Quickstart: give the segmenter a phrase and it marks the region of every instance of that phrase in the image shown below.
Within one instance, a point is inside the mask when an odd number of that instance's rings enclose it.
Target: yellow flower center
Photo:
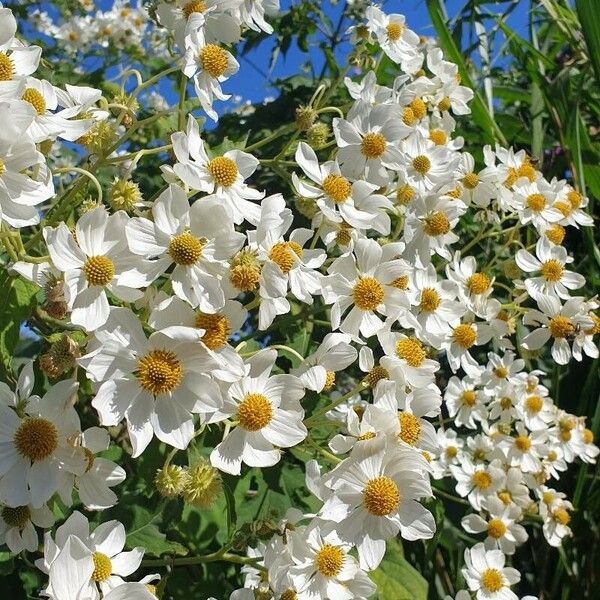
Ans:
[[[11,58],[4,52],[0,52],[0,81],[8,81],[12,79],[14,75],[14,64]]]
[[[100,255],[89,257],[82,268],[87,281],[92,286],[104,286],[111,282],[115,274],[115,267],[113,261],[105,256]]]
[[[479,183],[479,178],[477,174],[472,172],[465,175],[462,180],[463,185],[468,189],[471,190],[475,189]]]
[[[525,401],[525,406],[528,411],[534,413],[539,413],[541,410],[543,405],[543,401],[541,397],[537,396],[529,396]]]
[[[189,266],[197,263],[201,256],[203,247],[206,242],[197,238],[187,231],[172,238],[169,244],[168,252],[173,261],[179,265]]]
[[[473,390],[465,390],[461,396],[461,400],[463,405],[471,407],[475,405],[477,397],[477,393]]]
[[[592,444],[594,441],[594,434],[590,429],[586,428],[582,431],[582,438],[585,444]]]
[[[406,106],[403,110],[403,114],[402,119],[403,123],[408,126],[412,126],[416,121],[416,116],[414,112],[410,106]]]
[[[293,589],[289,588],[283,592],[281,596],[280,600],[297,600],[298,598],[297,594]]]
[[[503,410],[508,410],[512,407],[513,403],[511,398],[507,396],[505,396],[500,399],[500,405]]]
[[[390,282],[389,284],[390,286],[400,290],[406,290],[408,286],[409,279],[408,275],[403,275]]]
[[[360,277],[352,291],[354,303],[358,308],[364,311],[373,311],[381,304],[384,298],[384,289],[380,282],[373,277]]]
[[[546,200],[543,194],[539,193],[535,193],[530,195],[526,198],[526,205],[534,212],[541,212],[545,208],[546,204]]]
[[[6,169],[4,162],[1,157],[0,160],[0,176],[1,178]]]
[[[505,535],[507,529],[506,526],[502,520],[494,518],[488,522],[488,535],[493,538],[498,539]]]
[[[458,451],[457,447],[453,446],[448,446],[445,451],[447,457],[452,459],[456,457],[458,453]]]
[[[564,269],[562,265],[557,259],[551,259],[544,262],[541,267],[541,271],[542,275],[547,281],[554,282],[559,282],[564,272]]]
[[[336,375],[334,371],[327,371],[326,374],[326,381],[324,387],[323,386],[323,391],[327,392],[331,390],[334,386],[336,377]]]
[[[560,524],[566,526],[570,522],[571,518],[568,512],[565,508],[557,508],[552,514],[555,521]]]
[[[376,436],[375,432],[370,431],[362,434],[357,438],[357,441],[363,441],[375,438]]]
[[[316,554],[314,562],[317,571],[326,577],[334,577],[338,575],[342,569],[345,559],[345,554],[341,548],[330,544],[324,544]]]
[[[494,373],[496,377],[500,379],[504,379],[507,377],[508,373],[509,372],[507,368],[501,366],[494,369]]]
[[[281,242],[274,245],[269,254],[269,258],[279,266],[283,273],[288,273],[293,268],[296,257],[302,258],[303,254],[303,250],[298,243],[292,241],[288,242]]]
[[[553,243],[557,245],[561,245],[563,241],[566,234],[566,230],[562,225],[555,223],[550,226],[545,232],[546,237]]]
[[[182,365],[174,352],[167,350],[153,350],[138,360],[137,376],[140,386],[146,391],[154,395],[165,394],[171,392],[177,388],[181,381],[183,373]]]
[[[2,508],[1,516],[4,521],[9,527],[21,530],[26,526],[30,519],[31,515],[30,510],[28,506],[10,507],[6,506]]]
[[[429,138],[435,145],[439,145],[441,146],[446,144],[448,139],[446,134],[444,131],[437,129],[432,129],[429,134]]]
[[[415,195],[415,190],[409,185],[407,184],[397,189],[396,194],[396,199],[398,203],[404,206],[408,205]]]
[[[103,582],[109,579],[112,573],[112,564],[110,558],[105,554],[98,552],[94,552],[92,557],[93,559],[94,569],[91,578],[96,583]]]
[[[227,69],[228,65],[228,60],[227,53],[220,47],[214,44],[208,44],[200,50],[199,58],[202,69],[208,73],[213,78],[217,79],[223,75]]]
[[[482,461],[486,459],[486,454],[484,450],[480,448],[478,448],[473,452],[473,456],[474,460],[478,461]]]
[[[426,353],[421,343],[417,339],[411,338],[404,339],[400,339],[396,345],[396,353],[399,358],[405,360],[409,366],[416,368],[421,366],[426,357]]]
[[[350,231],[346,229],[340,229],[336,234],[336,244],[342,246],[347,246],[352,241],[352,237]]]
[[[486,591],[491,593],[495,593],[501,590],[504,586],[504,580],[502,574],[498,569],[488,568],[482,573],[481,578],[481,585]]]
[[[573,334],[575,330],[575,326],[572,321],[568,318],[559,314],[558,316],[552,318],[549,323],[549,327],[551,336],[556,339],[562,339],[567,337]]]
[[[507,506],[512,502],[512,496],[510,492],[506,490],[498,493],[498,497],[506,507]]]
[[[434,211],[424,219],[424,232],[431,237],[435,237],[445,235],[450,229],[450,224],[446,215],[440,211]]]
[[[33,88],[26,88],[22,96],[22,100],[31,104],[35,109],[38,115],[43,115],[46,111],[46,103],[44,97],[37,89]]]
[[[402,24],[398,23],[389,23],[386,27],[387,34],[390,41],[396,41],[400,39],[402,33],[404,28],[403,28]]]
[[[518,450],[522,452],[528,452],[530,449],[532,444],[530,438],[524,435],[519,435],[521,436],[516,437],[514,443]]]
[[[186,20],[194,13],[201,13],[205,12],[206,8],[206,4],[201,0],[192,0],[185,5],[182,10],[183,15]]]
[[[195,317],[195,327],[206,330],[201,339],[209,349],[215,351],[220,349],[226,344],[231,332],[230,324],[228,319],[225,315],[217,313],[213,314],[209,314],[200,312]]]
[[[564,442],[566,442],[570,441],[572,436],[571,431],[567,430],[562,430],[559,435],[560,439]]]
[[[416,97],[410,104],[410,108],[412,109],[413,113],[417,119],[423,119],[427,114],[427,107],[425,103],[422,98]]]
[[[474,328],[469,324],[459,324],[453,331],[453,338],[456,343],[464,349],[468,349],[472,347],[476,342],[477,338],[477,334]]]
[[[247,292],[255,290],[258,286],[260,279],[260,270],[257,266],[246,264],[241,264],[235,266],[230,269],[229,276],[230,283],[237,289],[243,292]]]
[[[424,288],[421,293],[421,297],[419,305],[420,310],[424,312],[434,312],[439,306],[441,302],[441,298],[436,290],[432,288]]]
[[[547,455],[547,457],[546,457],[549,462],[555,462],[558,457],[557,453],[555,451],[551,450],[550,450]]]
[[[450,97],[446,96],[438,103],[438,109],[443,112],[448,111],[451,107],[451,101]]]
[[[410,446],[415,446],[418,442],[420,438],[421,428],[420,420],[412,414],[405,412],[400,412],[398,416],[400,428],[399,438]]]
[[[230,158],[222,156],[215,158],[208,163],[208,170],[212,177],[215,183],[224,187],[227,188],[231,187],[235,182],[238,175],[238,171],[236,163]]]
[[[351,185],[347,179],[340,175],[334,174],[333,173],[328,175],[322,183],[322,187],[325,193],[337,204],[342,204],[350,197],[352,189]]]
[[[366,376],[364,380],[368,386],[372,388],[381,380],[385,380],[389,379],[390,375],[388,370],[383,367],[379,365],[372,368]]]
[[[546,505],[550,505],[553,502],[554,498],[554,494],[551,492],[545,491],[542,496],[542,500]]]
[[[385,152],[386,146],[386,141],[383,135],[379,133],[368,133],[363,138],[361,145],[361,151],[364,156],[369,159],[375,159],[380,157]]]
[[[431,168],[431,161],[427,156],[423,155],[418,155],[413,159],[412,164],[413,167],[419,174],[424,175],[428,173]]]
[[[271,421],[273,417],[273,408],[270,402],[264,395],[256,393],[252,393],[245,396],[238,408],[237,418],[241,427],[248,431],[255,432],[267,426]]]
[[[485,274],[481,273],[475,273],[469,277],[467,281],[467,286],[469,290],[470,294],[477,295],[482,294],[489,289],[490,284],[490,280]]]
[[[558,201],[553,204],[553,207],[560,211],[564,217],[568,217],[571,213],[572,212],[572,208],[570,204],[566,202]]]
[[[583,202],[583,196],[579,193],[573,190],[567,193],[567,199],[571,205],[572,209],[576,209],[580,208]]]
[[[16,449],[20,455],[34,462],[43,460],[51,456],[58,446],[58,433],[56,428],[52,422],[42,418],[35,417],[24,420],[17,429],[14,436],[14,442]]]
[[[487,472],[482,470],[478,470],[473,473],[472,478],[472,482],[474,486],[480,490],[486,490],[491,486],[492,482],[492,478]]]
[[[379,476],[368,481],[364,489],[363,496],[363,504],[368,512],[372,515],[377,516],[385,516],[390,514],[396,510],[400,504],[401,498],[398,487],[392,479],[386,476]]]

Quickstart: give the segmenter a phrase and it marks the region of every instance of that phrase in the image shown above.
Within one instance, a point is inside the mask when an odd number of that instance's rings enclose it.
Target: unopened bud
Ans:
[[[108,198],[108,202],[110,206],[114,211],[123,210],[128,213],[132,212],[134,208],[141,205],[142,201],[142,195],[137,183],[127,179],[115,179],[109,191]]]
[[[315,110],[310,107],[297,107],[295,115],[295,124],[299,131],[308,131],[311,127],[315,120],[317,115]]]
[[[316,123],[309,128],[306,134],[308,143],[313,149],[317,150],[321,148],[327,144],[328,138],[330,134],[330,128],[326,123],[320,122]]]
[[[51,378],[56,378],[75,367],[77,358],[81,356],[79,345],[68,334],[63,333],[58,340],[52,343],[48,352],[40,356],[40,367],[45,374]]]
[[[187,475],[183,489],[183,499],[188,503],[201,508],[208,508],[213,504],[222,491],[222,482],[220,474],[218,470],[212,466],[208,460],[204,458],[200,458],[197,462],[188,468]]]
[[[170,465],[158,470],[154,480],[155,487],[161,496],[168,498],[176,497],[182,493],[187,477],[187,472],[185,468],[175,465]]]

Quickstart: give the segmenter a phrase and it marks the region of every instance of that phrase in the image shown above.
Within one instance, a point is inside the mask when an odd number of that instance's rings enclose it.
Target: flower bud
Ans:
[[[317,116],[316,112],[313,108],[309,107],[297,107],[295,114],[295,124],[299,131],[308,131],[313,124]]]
[[[320,122],[314,124],[308,129],[306,134],[308,143],[313,149],[317,150],[321,148],[326,145],[328,138],[330,134],[330,127],[325,123]]]
[[[168,498],[172,498],[181,494],[188,476],[185,468],[175,465],[170,465],[158,470],[154,480],[154,485],[161,496]]]
[[[218,496],[222,491],[222,482],[220,474],[218,470],[212,466],[208,460],[201,457],[198,461],[188,468],[187,475],[183,489],[183,499],[188,503],[201,508],[208,508],[214,503]]]
[[[81,356],[79,345],[68,334],[63,333],[58,340],[52,343],[48,352],[40,356],[40,367],[45,374],[51,378],[56,378],[75,367],[77,358]]]
[[[135,207],[140,205],[142,201],[142,195],[137,183],[127,179],[115,179],[109,191],[108,198],[108,202],[110,206],[114,211],[123,210],[128,213],[131,213]]]

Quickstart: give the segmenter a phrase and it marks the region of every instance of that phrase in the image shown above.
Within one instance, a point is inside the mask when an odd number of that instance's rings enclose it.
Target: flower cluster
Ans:
[[[140,568],[144,548],[125,550],[125,528],[117,521],[104,522],[91,532],[87,518],[75,510],[52,536],[54,501],[98,511],[114,506],[126,471],[100,454],[116,439],[136,459],[159,441],[172,449],[153,482],[161,496],[207,509],[224,490],[222,477],[233,478],[250,468],[270,468],[301,448],[306,466],[306,484],[318,508],[311,514],[292,508],[265,539],[231,561],[245,563],[246,583],[231,599],[326,600],[370,598],[377,588],[368,574],[382,563],[390,539],[430,540],[437,531],[430,499],[455,487],[458,502],[469,508],[461,527],[480,542],[465,551],[464,581],[477,598],[510,600],[521,574],[504,563],[528,537],[526,526],[538,521],[549,544],[556,547],[569,535],[572,504],[553,484],[576,458],[593,464],[599,452],[584,419],[565,412],[552,400],[545,371],[532,367],[546,345],[557,366],[597,356],[598,300],[574,295],[585,285],[563,243],[567,229],[591,226],[586,198],[565,180],[547,180],[524,151],[486,146],[480,166],[455,135],[456,119],[468,114],[473,92],[461,84],[458,70],[433,42],[418,37],[399,16],[369,5],[365,22],[353,31],[359,52],[374,47],[397,68],[392,85],[380,85],[376,66],[345,80],[348,107],[327,107],[323,88],[297,112],[289,160],[259,159],[261,144],[210,148],[194,114],[182,114],[168,145],[119,155],[119,138],[137,127],[135,98],[144,84],[111,106],[96,89],[66,85],[62,90],[34,76],[42,50],[16,39],[16,22],[9,9],[0,8],[0,214],[11,273],[37,284],[39,319],[56,328],[36,366],[52,383],[41,397],[34,392],[34,363],[22,367],[15,387],[0,383],[0,538],[13,553],[38,551],[38,528],[45,531],[43,557],[35,563],[49,578],[44,594],[54,600],[155,598],[154,574],[123,582]],[[175,66],[189,82],[204,113],[216,121],[213,101],[227,99],[220,85],[240,69],[232,48],[246,30],[273,32],[264,17],[279,10],[277,0],[178,1],[157,3],[156,17],[178,49]],[[47,149],[59,138],[77,144],[88,159],[72,186],[57,196],[52,168]],[[322,335],[300,349],[269,343],[268,334],[288,319],[305,319],[309,340],[319,312]],[[165,184],[147,201],[132,177],[140,158],[172,150],[159,169]],[[139,12],[119,2],[106,16],[107,39],[118,44],[123,32],[145,32]],[[201,459],[182,467],[173,458],[206,433],[220,438]],[[96,169],[127,163],[127,176],[117,175],[105,204]],[[257,188],[255,175],[271,166],[285,175],[279,193]],[[331,112],[332,143],[314,144],[316,121]],[[502,240],[487,261],[468,253],[489,238]],[[99,424],[82,430],[80,415],[85,401]],[[87,179],[98,188],[95,202],[76,193]],[[54,33],[77,46],[81,39],[65,26]],[[34,241],[25,247],[20,233]]]

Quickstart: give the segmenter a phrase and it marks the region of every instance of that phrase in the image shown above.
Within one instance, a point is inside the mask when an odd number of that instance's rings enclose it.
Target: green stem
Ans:
[[[328,412],[332,410],[353,396],[365,389],[365,385],[361,382],[351,390],[345,394],[335,400],[325,407],[319,410],[314,413],[309,418],[305,419],[304,424],[308,427],[315,424],[318,420]]]
[[[262,570],[267,570],[256,563],[263,559],[260,557],[245,557],[232,554],[219,550],[218,552],[202,556],[160,559],[147,559],[142,561],[142,566],[147,567],[174,566],[187,566],[215,562],[228,562],[243,565],[252,565],[256,568]]]

